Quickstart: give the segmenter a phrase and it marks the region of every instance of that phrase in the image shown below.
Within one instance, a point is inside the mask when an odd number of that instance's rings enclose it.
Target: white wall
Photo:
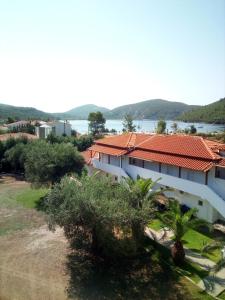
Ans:
[[[160,179],[159,183],[164,186],[168,186],[174,189],[171,196],[177,199],[180,203],[185,204],[190,207],[196,207],[198,210],[198,217],[202,218],[210,222],[213,222],[217,219],[222,217],[225,218],[225,197],[220,196],[225,194],[225,180],[215,178],[213,170],[209,172],[208,181],[209,185],[205,185],[205,173],[201,172],[196,172],[186,169],[182,169],[182,177],[187,177],[185,178],[179,178],[178,175],[179,169],[176,167],[164,165],[162,167],[162,173],[139,167],[129,164],[129,158],[124,156],[122,159],[122,170],[119,166],[120,158],[114,157],[109,160],[116,165],[108,164],[108,155],[101,154],[101,162],[95,159],[97,168],[120,177],[128,175],[134,179],[138,176],[145,178],[152,178],[153,181]],[[201,207],[198,202],[200,200],[204,203]],[[164,174],[169,172],[172,174]],[[177,175],[177,179],[173,177]],[[187,178],[192,178],[193,181]],[[154,165],[155,169],[156,165]]]
[[[209,186],[215,191],[225,200],[225,179],[222,179],[215,177],[215,168],[213,168],[209,171],[208,176],[208,186]]]
[[[198,210],[197,214],[198,218],[200,218],[212,223],[216,221],[219,217],[219,215],[217,211],[212,207],[208,201],[194,195],[187,193],[181,193],[180,191],[177,190],[173,191],[165,192],[166,197],[170,197],[174,198],[180,202],[178,203],[184,204],[191,208],[197,208]],[[203,202],[202,203],[202,206],[200,205],[199,201]]]
[[[35,127],[35,133],[39,138],[43,138],[43,139],[47,138],[47,136],[51,133],[52,129],[51,127]]]
[[[154,181],[160,178],[159,183],[165,186],[168,186],[180,191],[187,193],[196,197],[199,199],[206,200],[209,202],[210,206],[214,207],[224,218],[225,216],[225,201],[218,193],[213,191],[209,186],[196,182],[185,179],[179,178],[180,177],[175,178],[173,176],[145,169],[131,165],[129,165],[129,162],[126,158],[126,163],[124,166],[126,173],[131,177],[135,179],[138,175],[144,178],[152,178]],[[214,212],[209,213],[210,221],[215,218],[211,215],[215,213]],[[210,211],[211,208],[206,208]],[[224,185],[223,188],[224,190]]]

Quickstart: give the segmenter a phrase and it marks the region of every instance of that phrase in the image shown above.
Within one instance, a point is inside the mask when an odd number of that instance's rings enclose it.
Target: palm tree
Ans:
[[[151,178],[147,179],[141,178],[140,177],[135,180],[131,178],[126,178],[125,182],[125,186],[126,186],[128,191],[130,194],[130,205],[134,208],[140,211],[144,211],[144,212],[148,213],[149,219],[151,218],[151,212],[153,215],[154,211],[154,201],[157,195],[161,194],[162,192],[161,190],[157,190],[153,189],[157,181],[153,182]],[[144,231],[146,224],[144,224],[137,219],[135,223],[135,221],[133,221],[132,228],[132,233],[135,240],[139,242],[139,245],[142,245],[142,243],[144,236]]]
[[[183,263],[185,258],[185,251],[184,251],[182,238],[187,231],[191,228],[196,229],[202,226],[209,226],[209,224],[205,221],[194,217],[197,211],[197,208],[192,208],[186,212],[182,213],[180,205],[178,201],[174,200],[169,200],[169,210],[161,216],[159,213],[159,217],[162,221],[169,229],[173,231],[174,235],[174,243],[171,249],[171,254],[175,264],[179,265]]]
[[[146,179],[139,177],[135,180],[129,177],[125,180],[126,187],[127,185],[128,190],[132,195],[133,206],[138,209],[139,208],[140,208],[147,203],[149,204],[147,205],[152,205],[152,204],[155,199],[157,195],[162,194],[162,192],[160,189],[154,190],[153,191],[154,187],[159,179],[156,181],[154,181],[150,178]]]

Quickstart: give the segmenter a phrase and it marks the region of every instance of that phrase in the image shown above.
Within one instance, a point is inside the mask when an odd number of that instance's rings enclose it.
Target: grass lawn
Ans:
[[[8,178],[6,184],[1,179],[0,188],[0,236],[13,233],[28,228],[36,227],[42,222],[43,216],[41,213],[36,213],[31,209],[36,206],[36,201],[38,200],[47,193],[47,189],[32,189],[28,183],[20,181],[10,180]]]
[[[208,235],[201,233],[198,231],[191,229],[189,229],[186,233],[183,238],[184,246],[196,252],[200,252],[202,247],[207,243],[211,243],[217,240],[217,239],[214,240],[213,238],[208,236]],[[204,254],[205,257],[215,262],[219,261],[221,257],[221,253],[220,249],[215,249],[209,253]],[[164,227],[165,226],[161,220],[157,219],[153,219],[149,224],[148,226],[152,229],[156,231],[158,231]]]
[[[202,247],[204,246],[204,243],[210,243],[214,242],[214,240],[207,236],[195,230],[189,229],[184,236],[183,239],[185,247],[186,247],[193,250],[193,251],[200,252]],[[218,262],[221,257],[221,253],[220,249],[216,249],[208,253],[204,254],[203,256],[204,256],[215,262]]]
[[[172,260],[171,253],[169,249],[159,244],[155,241],[150,241],[149,243],[155,247],[158,251],[156,252],[154,256],[156,261],[163,261],[170,266],[180,274],[181,274],[188,277],[196,283],[198,283],[202,278],[206,277],[209,273],[208,271],[204,270],[198,265],[197,264],[192,262],[186,261],[183,266],[179,267],[175,266]]]
[[[24,206],[24,207],[29,208],[35,208],[38,200],[42,197],[43,197],[47,194],[48,190],[48,189],[43,188],[37,189],[33,189],[29,187],[29,188],[24,191],[23,192],[18,194],[15,199],[16,199],[16,201]]]
[[[157,219],[155,219],[151,220],[151,221],[148,226],[150,226],[148,227],[156,231],[160,231],[164,225],[163,224],[161,220]]]
[[[221,293],[218,297],[220,299],[225,300],[225,291]]]

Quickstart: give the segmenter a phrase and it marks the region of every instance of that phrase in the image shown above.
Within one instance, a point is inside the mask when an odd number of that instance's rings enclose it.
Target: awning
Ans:
[[[126,151],[128,150],[122,149],[111,147],[104,146],[100,145],[96,145],[96,144],[91,147],[88,149],[96,152],[97,152],[106,154],[114,156],[120,156],[128,152]]]

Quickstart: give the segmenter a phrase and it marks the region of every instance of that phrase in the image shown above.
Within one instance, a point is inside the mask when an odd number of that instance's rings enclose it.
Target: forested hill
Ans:
[[[83,105],[72,109],[64,113],[71,116],[75,118],[76,119],[87,119],[89,114],[89,113],[94,112],[100,111],[101,112],[104,114],[109,111],[109,109],[92,104],[86,104],[88,105]]]
[[[179,102],[175,102],[159,99],[155,99],[153,100],[149,100],[140,102],[133,104],[121,106],[114,109],[104,114],[107,119],[121,119],[126,114],[132,115],[134,119],[149,119],[156,120],[160,119],[171,120],[175,119],[184,112],[192,110],[200,106],[189,105]]]
[[[224,98],[213,103],[199,108],[188,112],[183,113],[178,119],[187,122],[204,122],[208,123],[225,124],[225,98]]]
[[[45,119],[52,118],[51,114],[49,114],[31,107],[20,107],[3,104],[0,104],[0,119],[6,119],[9,117],[15,118],[18,119]]]
[[[159,99],[149,100],[140,102],[133,104],[121,106],[111,110],[91,104],[80,106],[73,109],[65,113],[48,113],[29,107],[18,107],[4,104],[0,104],[0,119],[6,119],[10,117],[17,119],[42,119],[42,120],[59,118],[60,119],[87,119],[90,112],[101,111],[106,119],[122,119],[125,114],[130,114],[135,119],[147,119],[156,120],[160,119],[171,120],[180,120],[188,122],[197,122],[218,123],[225,124],[225,98],[221,99],[221,100],[205,106],[199,106],[189,105],[179,102],[175,102]]]

